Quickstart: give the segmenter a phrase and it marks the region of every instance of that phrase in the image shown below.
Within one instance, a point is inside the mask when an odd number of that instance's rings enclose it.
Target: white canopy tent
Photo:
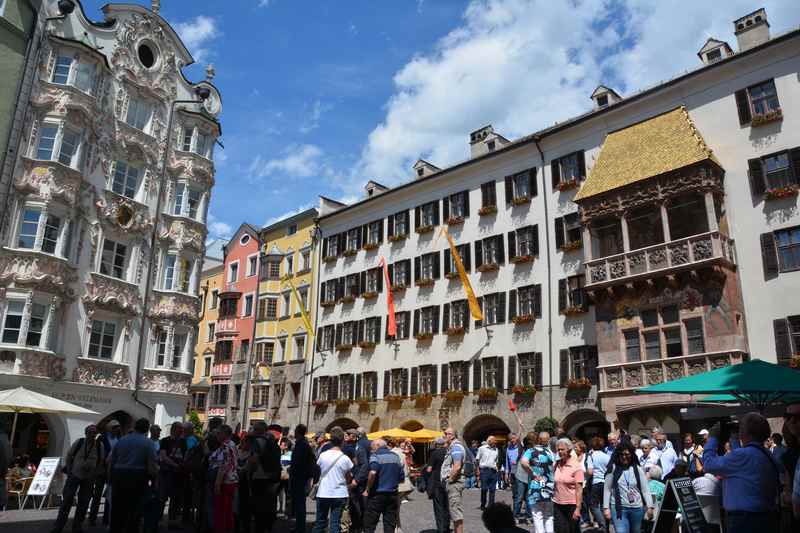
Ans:
[[[77,414],[98,415],[94,411],[26,389],[22,386],[12,389],[0,391],[0,412],[13,412],[14,416],[10,438],[13,444],[17,423],[18,413],[43,414]]]

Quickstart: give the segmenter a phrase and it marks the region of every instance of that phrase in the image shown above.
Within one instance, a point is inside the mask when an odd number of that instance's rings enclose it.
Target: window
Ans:
[[[512,319],[516,317],[524,317],[541,318],[541,284],[524,286],[510,292],[510,309],[512,313]]]
[[[380,220],[369,223],[367,226],[366,235],[366,244],[375,245],[380,244],[383,240],[383,221],[381,220]]]
[[[8,300],[6,308],[6,314],[3,329],[2,342],[9,344],[17,344],[22,326],[22,322],[25,306],[24,300]]]
[[[504,239],[502,235],[497,235],[480,240],[475,242],[475,252],[476,268],[480,271],[484,270],[490,267],[497,266],[503,264],[505,260]]]
[[[44,232],[43,230],[41,249],[43,252],[55,254],[61,227],[61,220],[59,217],[49,214],[45,217]]]
[[[238,279],[238,266],[239,268],[238,261],[233,263],[229,264],[228,271],[228,283],[236,282]]]
[[[479,303],[481,304],[483,313],[483,320],[481,325],[491,325],[505,323],[505,311],[506,295],[503,291],[496,293],[491,293],[479,298]]]
[[[219,290],[214,288],[211,292],[210,309],[215,309],[218,307],[219,297]]]
[[[585,175],[584,151],[580,151],[562,157],[551,162],[552,180],[554,189],[563,189],[584,179]]]
[[[282,318],[288,317],[291,313],[291,292],[285,292],[282,296],[282,305],[281,314]]]
[[[256,275],[257,271],[257,265],[258,257],[256,256],[250,256],[252,257],[248,257],[248,270],[247,277]]]
[[[167,348],[168,336],[168,332],[165,330],[160,330],[157,337],[156,346],[156,354],[155,367],[164,367]]]
[[[173,214],[177,216],[185,216],[197,220],[198,218],[198,209],[201,201],[202,193],[199,189],[193,188],[184,183],[178,183],[176,187],[175,202],[173,208]]]
[[[391,372],[391,379],[390,394],[397,396],[405,396],[405,384],[404,373],[402,369],[392,369]]]
[[[482,383],[484,387],[491,388],[497,388],[499,382],[498,379],[498,358],[494,357],[489,357],[481,360],[482,376]]]
[[[800,226],[774,232],[774,239],[777,250],[778,267],[781,272],[785,272],[800,269]]]
[[[203,157],[207,158],[211,158],[213,145],[214,143],[212,136],[204,133],[198,132],[195,153]]]
[[[116,331],[116,324],[113,322],[94,319],[92,323],[89,341],[88,357],[92,358],[111,359],[113,355]]]
[[[631,250],[636,250],[664,242],[663,226],[660,210],[655,209],[651,206],[646,206],[639,209],[635,209],[631,210],[627,217],[627,223]]]
[[[417,260],[415,259],[417,269],[416,276],[416,281],[427,280],[433,280],[439,277],[439,252],[433,252],[435,253],[424,254]]]
[[[455,263],[455,259],[450,249],[446,248],[444,252],[444,261],[445,277],[450,278],[455,278],[458,274],[458,270]],[[466,272],[471,271],[471,251],[469,243],[456,246],[457,253]]]
[[[250,339],[243,339],[240,343],[238,357],[238,362],[246,362],[248,358],[250,346]]]
[[[393,286],[400,287],[407,287],[410,282],[410,260],[403,260],[395,263],[390,267],[390,277],[391,277]]]
[[[337,235],[325,238],[324,245],[325,250],[322,254],[326,257],[336,257],[339,253],[339,236]]]
[[[592,384],[597,384],[597,369],[598,363],[597,350],[597,346],[579,346],[566,349],[560,351],[560,375],[562,387],[567,385],[569,380],[585,380]]]
[[[506,204],[519,203],[526,203],[533,197],[537,195],[536,174],[536,169],[534,168],[505,177],[505,186]]]
[[[91,94],[93,89],[96,66],[90,63],[76,61],[72,57],[64,56],[59,56],[56,60],[51,81],[56,84],[65,85],[71,84],[86,93]]]
[[[537,353],[523,353],[518,355],[519,377],[519,384],[525,386],[541,386],[542,381],[541,370],[541,354]]]
[[[286,338],[282,338],[277,342],[279,342],[280,350],[280,360],[285,362],[288,358],[287,344],[287,340]]]
[[[194,128],[189,127],[185,127],[183,133],[183,138],[181,148],[184,151],[191,151],[194,131]]]
[[[231,361],[233,357],[233,342],[229,340],[224,341],[217,341],[215,348],[215,362]]]
[[[229,385],[225,384],[220,385],[213,385],[211,388],[211,400],[213,405],[220,406],[225,406],[227,402],[229,391]]]
[[[646,360],[655,360],[672,357],[678,357],[689,354],[705,353],[705,349],[702,318],[687,318],[681,323],[678,306],[670,305],[657,308],[641,310],[639,315],[641,323],[641,329],[624,330],[623,332],[627,361],[640,361],[642,356],[640,346],[644,346],[644,356]]]
[[[580,223],[580,219],[578,213],[573,213],[560,217],[556,218],[554,222],[556,248],[562,248],[566,245],[579,246],[582,241],[582,233]],[[619,246],[619,251],[622,252],[621,243],[621,231],[620,229]],[[601,251],[601,256],[612,255],[609,253],[607,254]],[[593,227],[593,231],[602,231],[602,228],[594,229]]]
[[[371,269],[365,272],[365,292],[370,293],[376,293],[381,291],[382,279],[383,272],[381,268]]]
[[[133,199],[135,198],[138,187],[140,172],[138,168],[121,161],[117,161],[115,165],[114,176],[112,184],[112,191],[120,195]]]
[[[558,297],[559,305],[559,310],[568,314],[573,311],[577,312],[588,310],[588,301],[584,289],[584,275],[578,275],[559,280],[559,293]]]
[[[445,221],[452,221],[456,222],[459,220],[469,216],[469,191],[463,191],[446,197],[443,201],[444,215]]]
[[[305,250],[301,252],[302,264],[302,271],[309,271],[312,267],[311,258],[311,254],[310,250]]]
[[[482,208],[492,208],[497,206],[496,198],[496,182],[492,181],[481,185]]]
[[[706,54],[706,59],[708,63],[711,63],[721,59],[722,55],[721,53],[721,49],[717,48],[709,51]]]
[[[61,145],[58,159],[60,163],[70,167],[74,166],[75,160],[80,142],[80,134],[74,131],[65,128],[62,134]]]
[[[294,358],[299,360],[304,358],[305,354],[305,349],[306,337],[301,335],[295,335],[294,338],[295,345],[295,349]]]
[[[322,283],[322,291],[321,289],[323,303],[335,303],[337,298],[336,291],[337,281],[336,279],[332,279]]]
[[[192,398],[191,403],[193,409],[199,412],[204,412],[206,409],[206,405],[207,397],[206,393],[197,392],[192,394]]]
[[[297,290],[300,300],[299,304],[304,311],[309,312],[308,298],[309,288],[301,288]]]
[[[348,346],[351,346],[355,344],[355,329],[354,322],[345,322],[342,326],[342,340],[341,344]]]
[[[537,256],[539,254],[538,231],[538,226],[534,225],[521,228],[517,230],[508,233],[508,239],[509,255],[510,261],[519,262],[524,262],[519,259]]]
[[[235,298],[223,298],[220,305],[219,318],[234,318],[236,315],[238,304],[238,300]]]
[[[446,329],[459,328],[467,329],[469,325],[469,312],[467,300],[457,300],[444,305],[444,315],[445,327]]]
[[[69,81],[69,77],[73,60],[71,57],[63,56],[59,56],[56,60],[51,81],[56,84],[66,85]]]
[[[269,386],[265,385],[253,385],[253,394],[252,407],[265,407],[268,405],[269,395]]]
[[[705,352],[704,336],[703,332],[702,321],[700,318],[693,318],[685,321],[686,334],[687,338],[687,350],[689,354],[696,354]]]
[[[287,235],[289,236],[293,235],[297,233],[297,225],[295,224],[290,224],[287,229]]]
[[[356,228],[347,231],[346,248],[346,252],[353,252],[359,249],[361,244],[360,241],[361,236],[360,229]]]
[[[26,340],[26,345],[28,346],[39,347],[48,311],[48,307],[44,304],[33,302],[31,306],[31,313]]]
[[[43,124],[40,129],[39,133],[39,137],[36,154],[36,158],[42,160],[51,160],[53,156],[58,130],[58,126],[51,124]]]
[[[395,340],[401,340],[408,339],[410,335],[410,328],[411,316],[409,311],[402,312],[396,312],[395,315],[396,331],[396,335]],[[388,326],[388,318],[387,320],[387,328]]]
[[[377,399],[377,372],[366,372],[362,374],[362,386],[361,397],[364,397],[373,400]]]
[[[204,360],[203,372],[203,376],[206,377],[210,376],[211,372],[212,364],[212,358],[210,357],[205,357]]]
[[[436,394],[436,366],[432,365],[424,365],[419,367],[419,392],[422,394]]]
[[[627,362],[631,362],[640,361],[641,359],[640,335],[638,328],[633,330],[627,330],[623,332],[624,337]]]
[[[109,239],[105,239],[103,245],[101,254],[100,271],[101,274],[108,275],[120,279],[125,280],[125,273],[127,250],[127,246]]]
[[[597,102],[598,107],[601,108],[608,106],[608,95],[599,95],[596,100]]]
[[[643,334],[644,338],[646,359],[648,360],[661,359],[661,336],[659,331],[655,331],[653,332],[646,332]]]
[[[245,296],[244,301],[244,305],[243,316],[248,317],[252,315],[253,309],[254,296],[251,294]]]
[[[415,335],[433,335],[438,333],[439,317],[439,306],[428,306],[415,311]]]
[[[293,274],[293,257],[292,255],[288,255],[285,259],[286,263],[286,274],[289,275]]]
[[[780,109],[776,90],[774,80],[768,80],[768,81],[749,87],[748,91],[753,115],[765,115],[766,113]]]
[[[211,322],[207,323],[207,342],[213,342],[215,338],[215,330],[216,326],[215,322]]]
[[[66,127],[63,128],[59,137],[59,125],[51,122],[46,122],[39,127],[38,140],[36,146],[36,158],[42,160],[56,160],[65,165],[73,168],[77,168],[77,158],[81,141],[81,137],[80,133]]]
[[[27,208],[23,210],[18,233],[17,247],[27,249],[33,249],[35,244],[39,223],[42,213],[41,209]]]
[[[270,342],[265,342],[256,344],[256,362],[261,362],[270,366],[273,362],[275,348],[274,343]]]
[[[179,291],[184,293],[188,292],[190,287],[191,267],[191,263],[189,260],[182,258],[175,254],[168,254],[165,261],[164,284],[164,290]]]
[[[415,228],[417,231],[434,226],[439,224],[439,201],[434,201],[418,206],[415,210]]]
[[[403,211],[389,216],[388,220],[388,237],[400,237],[408,235],[409,231],[409,211]]]
[[[144,132],[150,120],[151,111],[150,106],[142,99],[131,95],[129,102],[125,122],[129,125]]]
[[[469,382],[468,371],[469,363],[465,362],[454,362],[449,365],[450,377],[450,390],[459,390],[464,391],[468,390]]]
[[[321,334],[319,332],[318,345],[318,351],[324,351],[331,350],[334,348],[335,338],[335,326],[331,325],[320,328]]]
[[[364,324],[364,340],[368,342],[375,343],[380,342],[380,318],[373,317],[365,319]]]

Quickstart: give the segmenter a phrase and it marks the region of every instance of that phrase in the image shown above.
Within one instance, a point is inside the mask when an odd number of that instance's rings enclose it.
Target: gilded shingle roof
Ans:
[[[684,106],[611,133],[607,135],[593,168],[574,199],[578,201],[706,160],[717,161],[692,122]]]

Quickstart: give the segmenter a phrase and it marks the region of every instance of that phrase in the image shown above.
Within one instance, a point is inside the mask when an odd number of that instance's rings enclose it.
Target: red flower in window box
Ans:
[[[569,306],[562,310],[562,314],[566,316],[573,316],[582,314],[587,312],[586,308],[582,306],[576,306],[572,305],[574,306]]]
[[[334,262],[337,260],[338,256],[334,255],[329,255],[322,258],[323,262],[328,263]]]
[[[479,400],[496,400],[498,393],[497,389],[493,387],[485,387],[478,390],[478,396]]]
[[[530,203],[531,199],[530,196],[527,195],[525,196],[514,197],[511,201],[512,205],[516,206],[525,204]]]
[[[577,240],[569,242],[562,245],[560,248],[561,251],[566,252],[574,251],[580,249],[582,246],[582,240]]]
[[[524,315],[518,315],[512,318],[512,322],[517,325],[529,323],[534,321],[535,317],[531,314],[526,314]]]
[[[528,263],[534,260],[532,255],[522,255],[520,256],[511,257],[510,262],[514,264],[519,264]]]
[[[374,349],[376,345],[376,343],[371,341],[361,341],[358,346],[363,349]]]
[[[407,288],[405,284],[395,284],[393,285],[392,285],[390,290],[393,292],[404,292]]]
[[[771,200],[798,196],[798,185],[785,185],[787,186],[777,187],[767,190],[764,194],[764,198],[767,200]]]
[[[320,302],[320,306],[324,308],[327,308],[332,307],[336,305],[336,302],[333,300],[326,300],[328,301],[324,301]]]
[[[393,404],[397,404],[402,403],[403,399],[404,399],[403,396],[399,395],[388,395],[384,397],[384,401],[387,403]]]
[[[495,263],[484,263],[477,268],[478,271],[483,273],[486,272],[491,272],[499,270],[499,264]]]
[[[313,402],[312,400],[312,405],[317,408],[324,407],[328,406],[328,401],[326,400],[314,400]]]
[[[450,336],[455,336],[462,335],[466,332],[464,327],[451,327],[446,330],[447,335]]]
[[[370,251],[379,248],[379,243],[374,243],[368,242],[364,244],[362,248],[366,251]]]
[[[452,271],[445,274],[445,278],[450,279],[450,280],[459,278],[459,273],[456,271]]]
[[[361,298],[366,299],[372,299],[377,297],[378,293],[375,291],[367,291],[361,294]]]
[[[493,214],[497,213],[497,207],[494,205],[487,205],[489,206],[484,206],[479,209],[477,213],[481,216],[484,216]]]
[[[421,278],[416,281],[415,284],[418,287],[431,287],[435,284],[435,280],[431,278]]]
[[[464,223],[464,217],[462,216],[451,216],[447,221],[447,225],[452,226],[459,225]]]
[[[423,333],[418,333],[414,336],[416,340],[421,341],[425,341],[430,340],[433,338],[433,334],[428,332],[421,332]]]
[[[766,113],[758,114],[753,114],[751,121],[751,126],[755,127],[766,124],[776,121],[782,120],[782,108],[776,108],[778,109],[767,111]]]
[[[397,234],[389,236],[388,239],[391,242],[398,242],[406,239],[408,235],[405,233],[401,234]]]
[[[422,234],[432,232],[434,228],[434,225],[428,224],[430,225],[423,225],[416,228],[415,231],[418,234]]]
[[[344,251],[343,255],[346,257],[352,257],[358,254],[358,250],[354,249],[348,249]]]
[[[580,378],[576,379],[569,379],[567,382],[567,388],[570,390],[584,390],[591,389],[592,385],[591,381],[587,378]]]
[[[451,401],[461,401],[465,395],[463,391],[459,390],[447,390],[444,395],[446,400]]]
[[[558,190],[563,192],[577,187],[578,185],[578,178],[572,178],[564,181],[560,181],[557,187]]]
[[[352,344],[338,344],[340,345],[336,345],[336,350],[339,351],[348,351],[352,350],[353,346]]]
[[[535,396],[537,390],[535,386],[529,385],[515,385],[512,389],[513,393],[520,396]]]
[[[337,408],[345,408],[349,407],[352,402],[350,399],[338,399],[334,401]]]
[[[346,304],[351,304],[355,301],[355,297],[352,295],[345,295],[339,299],[339,303]]]

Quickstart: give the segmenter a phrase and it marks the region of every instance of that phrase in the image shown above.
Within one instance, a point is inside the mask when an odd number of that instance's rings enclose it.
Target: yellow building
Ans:
[[[301,421],[305,392],[306,375],[313,351],[313,332],[308,332],[298,303],[284,277],[290,277],[305,308],[312,326],[315,322],[316,280],[318,261],[316,244],[314,238],[317,209],[310,209],[266,227],[261,231],[262,251],[260,259],[260,277],[252,369],[248,399],[248,420],[264,419],[270,424],[293,426]]]
[[[213,261],[210,267],[201,271],[200,294],[202,305],[201,319],[198,326],[197,342],[195,346],[192,383],[190,389],[190,411],[196,411],[204,424],[208,417],[217,415],[208,410],[209,400],[208,396],[212,381],[215,347],[215,328],[218,316],[219,293],[222,289],[224,279],[223,275],[224,269],[221,261]]]

